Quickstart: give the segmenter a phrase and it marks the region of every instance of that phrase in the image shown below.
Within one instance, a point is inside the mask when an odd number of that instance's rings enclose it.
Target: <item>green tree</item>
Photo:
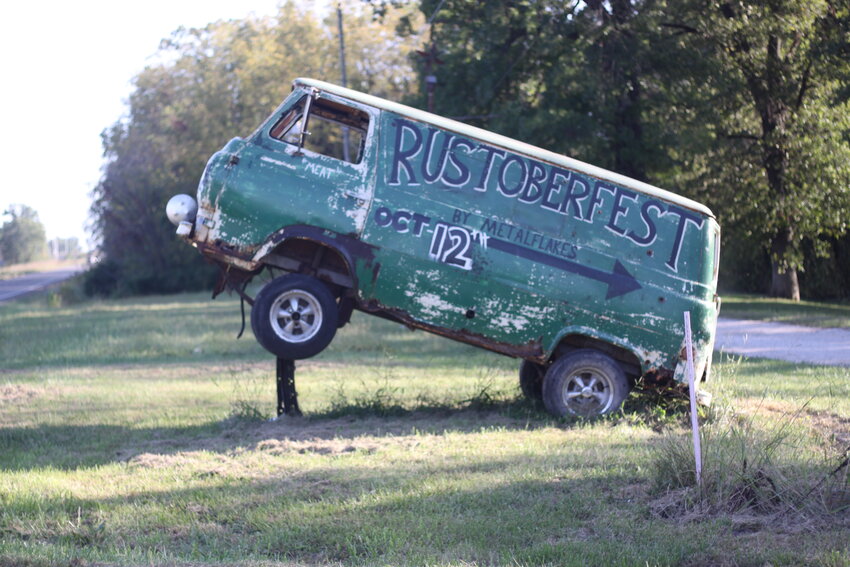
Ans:
[[[683,182],[694,185],[721,214],[736,236],[753,240],[771,253],[771,295],[800,299],[797,271],[804,265],[804,242],[814,243],[816,252],[822,251],[825,237],[836,237],[846,231],[850,204],[850,110],[847,77],[850,72],[850,4],[845,0],[813,0],[805,3],[791,0],[713,2],[698,0],[679,4],[680,12],[670,19],[669,27],[683,32],[683,42],[700,51],[709,62],[708,72],[699,76],[701,90],[690,93],[692,106],[697,100],[700,127],[707,134],[702,152],[695,152]]]
[[[3,215],[10,218],[0,226],[0,257],[5,263],[12,264],[24,263],[38,259],[44,256],[46,251],[46,240],[44,228],[35,210],[25,205],[10,205]]]
[[[424,0],[421,5],[422,12],[433,21],[431,37],[441,64],[434,68],[437,79],[436,112],[467,120],[507,135],[650,182],[659,182],[678,162],[680,139],[669,118],[674,93],[667,85],[667,77],[678,77],[686,53],[678,39],[660,24],[665,13],[665,2],[634,0],[595,0],[568,2],[525,0],[499,0],[483,3],[460,0]],[[415,104],[423,105],[422,96]]]

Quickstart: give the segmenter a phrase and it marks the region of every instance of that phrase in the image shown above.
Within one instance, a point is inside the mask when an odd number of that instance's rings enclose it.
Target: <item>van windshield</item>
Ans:
[[[309,114],[304,114],[309,96],[305,96],[279,118],[268,133],[272,138],[291,145],[299,145],[302,132],[306,131],[304,138],[304,148],[308,151],[356,164],[361,161],[369,124],[369,115],[364,111],[322,98],[315,98],[309,106]]]

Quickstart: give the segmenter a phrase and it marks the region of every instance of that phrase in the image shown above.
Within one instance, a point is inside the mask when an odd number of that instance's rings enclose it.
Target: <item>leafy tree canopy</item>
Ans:
[[[846,231],[850,199],[850,107],[847,78],[850,74],[850,4],[844,0],[799,2],[793,0],[739,1],[717,4],[702,0],[681,3],[667,25],[682,32],[682,41],[703,53],[710,64],[691,96],[705,144],[693,148],[683,180],[718,210],[720,218],[737,238],[753,239],[770,252],[772,264],[772,294],[800,299],[797,272],[803,265],[803,242],[816,243],[815,251],[822,251],[825,237],[835,237]]]

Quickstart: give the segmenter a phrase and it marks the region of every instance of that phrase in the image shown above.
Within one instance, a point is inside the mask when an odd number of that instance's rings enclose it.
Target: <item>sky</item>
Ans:
[[[36,209],[49,239],[76,237],[87,250],[91,239],[86,227],[89,221],[90,193],[100,178],[103,161],[100,133],[125,114],[133,77],[153,61],[160,42],[179,27],[200,27],[219,19],[242,19],[249,15],[274,15],[281,0],[111,0],[46,1],[33,0],[6,5],[0,25],[0,51],[3,55],[0,78],[0,151],[4,164],[0,185],[0,214],[11,204],[23,204]]]

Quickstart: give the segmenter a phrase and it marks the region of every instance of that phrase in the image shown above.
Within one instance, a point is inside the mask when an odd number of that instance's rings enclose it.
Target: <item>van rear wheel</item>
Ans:
[[[629,392],[629,383],[623,370],[617,362],[604,353],[590,349],[581,349],[561,357],[550,366],[543,380],[543,401],[547,410],[557,416],[572,416],[591,418],[611,413],[619,409]]]
[[[300,274],[290,274],[272,280],[257,294],[251,313],[252,329],[259,343],[268,351],[280,358],[294,360],[307,358],[317,355],[330,344],[338,327],[338,305],[330,290],[321,282],[311,277]]]
[[[543,394],[543,382],[546,371],[546,367],[542,365],[525,360],[520,363],[519,374],[519,378],[520,388],[524,396],[528,399],[535,402],[541,402]]]

